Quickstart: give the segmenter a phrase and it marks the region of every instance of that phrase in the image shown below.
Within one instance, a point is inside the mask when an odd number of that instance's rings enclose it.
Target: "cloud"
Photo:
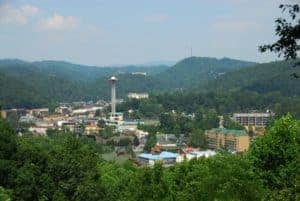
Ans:
[[[25,25],[28,23],[29,19],[29,18],[34,16],[39,12],[39,8],[36,7],[31,5],[25,5],[17,8],[12,6],[9,4],[0,4],[0,24],[10,24]]]
[[[146,17],[145,20],[145,21],[149,22],[153,22],[160,23],[165,22],[169,20],[169,16],[167,14],[161,13],[157,13],[159,14],[154,14]]]
[[[262,29],[262,25],[259,24],[255,22],[247,21],[220,21],[213,24],[212,25],[212,29],[216,31],[225,32],[244,32],[253,31],[258,31]]]
[[[62,30],[73,29],[77,27],[79,23],[78,19],[76,17],[72,16],[63,16],[59,14],[55,13],[54,15],[49,18],[41,21],[40,24],[41,28],[49,30]]]

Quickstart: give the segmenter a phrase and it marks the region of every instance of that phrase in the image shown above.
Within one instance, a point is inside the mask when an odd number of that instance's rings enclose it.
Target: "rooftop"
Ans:
[[[177,155],[176,153],[169,152],[164,151],[164,152],[159,153],[161,154],[153,154],[143,153],[137,156],[140,158],[151,160],[157,160],[170,159],[174,158],[172,159],[176,159]]]
[[[220,133],[225,135],[230,134],[238,136],[247,136],[247,134],[245,130],[237,130],[222,128],[214,128],[210,130],[209,131],[209,132],[213,132]]]
[[[114,76],[113,76],[108,80],[113,81],[117,81],[118,79]]]

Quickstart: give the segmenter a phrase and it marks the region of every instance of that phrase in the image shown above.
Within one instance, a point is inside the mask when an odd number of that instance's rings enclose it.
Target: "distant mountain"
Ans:
[[[194,87],[198,87],[205,83],[206,83],[210,80],[215,79],[219,76],[231,71],[244,68],[255,64],[257,63],[252,62],[237,60],[228,58],[216,59],[218,58],[200,57],[191,57],[182,60],[177,63],[172,67],[156,75],[157,79],[167,88],[179,88],[188,89]]]
[[[120,80],[120,89],[117,95],[124,95],[130,91],[150,91],[154,88],[156,83],[151,76],[165,70],[169,66],[142,67],[136,66],[114,67],[99,67],[79,65],[66,62],[56,61],[27,62],[19,60],[12,60],[6,59],[0,61],[0,105],[6,108],[17,107],[37,107],[43,105],[50,105],[61,101],[84,100],[89,100],[99,98],[108,98],[109,94],[109,88],[107,80],[111,75],[117,75]]]
[[[299,69],[292,68],[292,62],[275,62],[262,64],[225,58],[221,59],[201,57],[192,57],[183,60],[171,67],[165,66],[146,67],[142,66],[108,67],[100,67],[79,65],[65,62],[55,61],[29,62],[18,60],[0,60],[0,103],[4,108],[19,107],[29,107],[50,106],[63,101],[109,99],[110,93],[110,88],[107,80],[112,75],[117,75],[119,81],[117,87],[117,96],[120,98],[124,97],[129,92],[151,92],[174,91],[180,89],[202,91],[209,91],[242,90],[255,91],[259,93],[272,92],[279,92],[286,95],[291,96],[300,94],[300,85],[299,80],[292,79],[290,74],[296,71],[300,74]]]
[[[293,61],[281,61],[279,62],[273,62],[261,64],[254,65],[254,66],[227,73],[218,77],[217,79],[212,81],[206,86],[203,88],[210,90],[233,90],[237,89],[255,91],[259,93],[276,92],[289,96],[300,95],[300,79],[296,79],[290,75],[294,73],[300,74],[300,67],[293,67],[295,62]]]
[[[94,80],[104,76],[115,75],[127,73],[142,72],[151,75],[159,73],[165,70],[170,67],[162,65],[150,67],[129,65],[131,66],[120,66],[116,67],[114,66],[102,67],[90,66],[74,64],[66,62],[58,61],[40,61],[31,63],[41,70],[45,71],[45,72],[53,74],[57,76],[62,75],[69,79],[78,80]]]
[[[160,61],[154,61],[138,64],[136,65],[139,66],[150,67],[157,66],[172,66],[176,64],[176,61],[166,61],[162,60]]]
[[[0,104],[6,108],[15,107],[36,107],[42,105],[50,105],[60,100],[66,100],[81,99],[84,95],[84,89],[83,84],[79,84],[68,79],[65,79],[64,76],[57,76],[46,72],[38,68],[30,63],[17,61],[17,62],[5,60],[5,61],[0,62]]]

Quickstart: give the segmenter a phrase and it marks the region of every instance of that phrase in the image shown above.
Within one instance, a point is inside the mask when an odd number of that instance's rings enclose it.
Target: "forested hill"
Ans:
[[[4,108],[19,107],[38,107],[44,105],[52,105],[61,101],[88,100],[100,98],[107,98],[109,94],[109,90],[107,78],[112,75],[118,75],[121,83],[124,83],[118,92],[122,96],[132,90],[143,91],[151,91],[155,85],[148,75],[153,75],[165,70],[169,66],[157,66],[147,67],[143,66],[105,67],[84,66],[65,62],[55,61],[29,62],[18,60],[5,59],[0,61],[0,103]],[[138,75],[133,75],[134,72],[145,72],[148,76]]]
[[[186,89],[190,88],[194,86],[198,86],[208,82],[208,81],[216,78],[225,73],[235,70],[244,68],[255,64],[257,63],[252,62],[237,60],[228,58],[216,59],[218,58],[200,57],[190,57],[180,61],[172,67],[156,75],[157,79],[161,81],[166,88],[181,88]]]
[[[290,76],[293,72],[300,71],[300,69],[292,68],[292,63],[288,62],[276,62],[261,64],[225,58],[221,59],[201,57],[192,57],[182,60],[172,67],[166,66],[159,66],[151,67],[147,66],[101,67],[86,66],[56,61],[26,62],[19,60],[0,60],[0,103],[4,108],[21,107],[34,107],[54,105],[58,102],[66,101],[85,100],[108,99],[110,90],[107,81],[108,77],[112,75],[117,75],[119,80],[117,92],[117,97],[122,98],[129,92],[151,92],[174,91],[178,89],[201,91],[214,91],[241,90],[254,91],[260,93],[279,91],[282,94],[291,96],[300,94],[300,79],[295,79]],[[146,72],[148,75],[132,74],[135,72]]]
[[[32,64],[41,71],[59,76],[63,76],[68,79],[74,80],[89,81],[98,79],[101,77],[105,77],[113,75],[125,74],[128,73],[143,72],[149,75],[154,75],[163,71],[170,67],[166,65],[141,66],[130,65],[126,66],[115,66],[101,67],[81,65],[60,61],[42,61],[40,62],[33,62]]]
[[[300,74],[300,67],[294,67],[295,62],[291,61],[281,61],[279,62],[273,62],[261,64],[256,65],[251,67],[238,70],[219,76],[218,78],[212,81],[206,86],[203,88],[210,90],[216,91],[217,90],[237,90],[235,89],[254,91],[260,93],[276,92],[280,92],[281,94],[289,96],[300,95],[300,80],[290,75],[294,74],[292,73]]]

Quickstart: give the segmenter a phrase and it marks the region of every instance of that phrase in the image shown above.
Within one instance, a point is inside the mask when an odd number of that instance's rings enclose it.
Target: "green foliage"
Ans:
[[[218,127],[219,123],[219,118],[217,114],[216,110],[212,109],[206,110],[203,108],[201,107],[200,106],[196,112],[196,117],[197,123],[199,126],[201,128],[205,130]]]
[[[8,184],[8,176],[11,172],[12,174],[13,167],[13,163],[12,159],[14,156],[16,152],[17,148],[17,141],[15,132],[11,128],[8,123],[1,119],[0,120],[0,186],[4,186]]]
[[[300,124],[294,120],[288,115],[278,120],[276,120],[273,126],[269,128],[265,135],[252,143],[249,152],[249,157],[253,164],[254,171],[262,178],[266,186],[273,191],[269,199],[280,200],[295,200],[295,193],[297,161],[299,154]]]
[[[193,123],[192,119],[184,116],[180,114],[174,113],[176,114],[168,113],[163,113],[159,116],[160,126],[160,130],[165,133],[176,134],[185,134],[191,132],[194,126]]]
[[[149,152],[151,151],[151,147],[152,148],[156,145],[157,141],[156,134],[154,133],[149,133],[148,137],[147,135],[147,140],[145,145],[144,147],[144,151]]]
[[[221,91],[236,90],[238,89],[242,91],[249,90],[247,91],[257,92],[260,94],[264,94],[272,92],[279,92],[284,95],[291,96],[300,95],[300,81],[290,76],[293,73],[300,73],[300,68],[293,68],[294,61],[290,61],[285,61],[265,63],[256,65],[250,67],[227,73],[219,77],[215,80],[210,81],[204,88],[210,91]]]
[[[299,79],[292,79],[289,75],[300,70],[292,68],[293,62],[289,61],[258,64],[224,58],[219,60],[212,58],[193,57],[185,59],[177,63],[174,67],[162,69],[159,74],[155,73],[148,76],[140,75],[134,75],[130,73],[142,68],[105,68],[85,67],[72,64],[56,62],[40,62],[28,63],[20,61],[0,60],[0,97],[3,108],[19,107],[34,108],[32,107],[47,106],[52,107],[61,101],[95,100],[99,98],[108,99],[110,95],[109,84],[106,77],[121,70],[126,73],[118,75],[119,83],[117,90],[119,97],[123,97],[129,92],[152,92],[179,91],[170,99],[170,95],[162,94],[148,100],[131,100],[127,103],[120,105],[119,110],[127,112],[130,108],[135,111],[127,116],[134,119],[145,118],[157,118],[160,113],[174,109],[185,107],[190,112],[201,104],[205,107],[212,104],[215,109],[232,113],[232,108],[242,110],[255,106],[260,108],[278,103],[278,110],[288,110],[283,107],[288,103],[289,111],[298,111],[300,89]],[[196,93],[189,93],[190,89],[203,92],[200,96]],[[173,103],[176,96],[177,104]],[[268,105],[266,99],[271,100]],[[192,104],[185,104],[185,102],[192,102]],[[184,88],[184,94],[180,88]]]
[[[193,130],[189,136],[188,143],[189,146],[196,147],[200,147],[204,149],[207,148],[207,144],[206,137],[204,131],[200,129],[195,129],[197,130]]]
[[[231,117],[225,116],[224,119],[224,127],[228,129],[244,130],[245,129],[244,126],[236,122],[231,119],[229,118]]]
[[[113,127],[109,126],[107,126],[102,130],[100,130],[100,136],[105,139],[108,139],[116,135],[113,130]]]
[[[279,38],[276,42],[270,45],[266,45],[260,46],[260,51],[264,52],[268,50],[269,51],[277,53],[279,58],[283,53],[285,59],[296,59],[297,57],[297,51],[299,50],[299,46],[298,42],[300,38],[300,19],[298,13],[299,15],[300,9],[299,4],[294,3],[296,4],[293,5],[289,4],[281,4],[280,6],[280,10],[281,8],[283,12],[288,12],[289,16],[290,14],[290,19],[286,18],[279,18],[275,19],[276,27],[275,33]]]
[[[46,200],[79,201],[83,200],[126,201],[144,200],[149,201],[196,201],[200,200],[211,201],[220,200],[225,201],[254,200],[296,200],[296,187],[299,183],[298,179],[300,130],[300,124],[289,115],[276,120],[269,128],[266,134],[253,141],[248,153],[242,154],[218,153],[215,157],[195,159],[183,162],[167,168],[158,163],[152,168],[137,167],[129,162],[120,165],[102,160],[100,156],[102,150],[96,148],[95,143],[84,138],[77,138],[68,134],[54,134],[50,137],[36,137],[30,136],[17,138],[14,132],[5,121],[0,120],[0,160],[2,165],[10,164],[0,171],[1,175],[0,200],[19,200],[25,201]],[[198,139],[191,142],[202,143],[199,137],[203,137],[203,131],[194,129],[190,137]],[[155,133],[150,133],[146,146],[148,151],[156,142]]]
[[[167,179],[170,191],[171,198],[174,200],[206,200],[210,201],[217,200],[261,200],[263,195],[264,189],[260,180],[252,171],[250,162],[244,157],[237,155],[226,154],[224,155],[219,155],[215,157],[207,159],[193,160],[187,163],[182,163],[175,166],[166,171]]]
[[[0,200],[3,201],[11,201],[11,197],[9,192],[2,187],[0,185]]]
[[[285,96],[277,92],[272,93],[260,94],[256,92],[247,91],[243,90],[233,90],[231,91],[221,91],[202,93],[202,92],[170,93],[159,94],[154,96],[153,100],[161,104],[166,111],[176,110],[177,111],[184,111],[187,113],[191,113],[195,112],[200,113],[210,108],[214,109],[219,114],[225,114],[237,112],[242,112],[254,110],[263,111],[269,109],[276,113],[276,115],[281,116],[289,112],[296,118],[300,118],[300,96],[289,97]],[[199,105],[203,107],[199,111]],[[211,114],[215,113],[212,110]]]
[[[35,62],[31,63],[18,60],[0,60],[0,93],[1,105],[5,108],[11,108],[15,107],[24,108],[31,108],[43,106],[53,107],[57,102],[87,100],[102,98],[108,98],[110,94],[109,85],[107,81],[108,76],[119,73],[121,71],[125,73],[119,76],[120,88],[118,88],[118,94],[122,96],[131,91],[142,92],[148,91],[160,85],[150,76],[136,75],[130,73],[140,71],[148,73],[152,75],[156,74],[168,68],[168,66],[144,67],[131,66],[123,67],[105,67],[101,68],[95,67],[78,65],[65,62],[49,61]]]
[[[83,200],[87,199],[92,200],[96,200],[95,195],[98,200],[101,194],[101,189],[98,184],[98,180],[100,177],[96,170],[97,164],[100,159],[94,148],[78,139],[70,135],[57,135],[50,138],[38,138],[30,137],[20,138],[17,150],[13,159],[16,165],[13,172],[10,172],[8,186],[13,189],[13,200],[49,200],[53,199],[58,200]]]
[[[210,80],[213,80],[221,74],[256,64],[254,62],[250,62],[237,60],[226,58],[218,59],[214,58],[202,57],[191,57],[182,60],[172,67],[163,72],[158,75],[158,79],[162,86],[167,89],[173,88],[178,89],[186,89],[195,88],[204,84]]]
[[[118,145],[121,146],[126,146],[127,147],[132,145],[132,140],[130,138],[126,137],[123,137],[119,139]]]
[[[133,99],[128,99],[118,107],[119,110],[123,112],[131,119],[151,118],[156,118],[160,115],[159,114],[163,112],[163,107],[158,103],[157,103],[150,99],[143,99],[139,100]],[[133,110],[133,112],[132,113],[128,113],[128,110]]]

